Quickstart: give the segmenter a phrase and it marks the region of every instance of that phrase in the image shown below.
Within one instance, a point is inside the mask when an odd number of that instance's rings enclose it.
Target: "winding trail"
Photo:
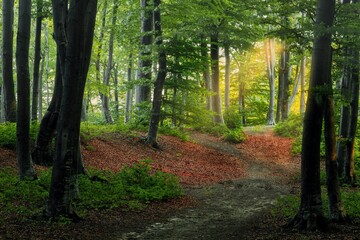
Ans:
[[[186,189],[186,193],[196,199],[199,203],[196,207],[184,210],[158,222],[155,222],[147,226],[144,231],[124,233],[119,239],[146,239],[159,240],[202,239],[207,240],[230,239],[254,239],[254,234],[248,235],[250,229],[268,213],[268,209],[275,204],[277,198],[281,196],[289,194],[290,190],[288,185],[286,184],[289,179],[289,172],[297,171],[298,167],[296,164],[270,164],[262,159],[256,159],[252,154],[247,152],[237,145],[226,143],[214,137],[199,133],[192,133],[191,137],[192,141],[217,151],[235,156],[241,161],[245,162],[247,166],[245,178],[230,180],[207,186]],[[271,133],[265,131],[262,135]]]

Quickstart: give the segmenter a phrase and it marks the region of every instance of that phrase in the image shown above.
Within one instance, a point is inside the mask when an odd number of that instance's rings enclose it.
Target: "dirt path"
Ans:
[[[235,145],[224,142],[219,139],[203,134],[197,133],[193,133],[191,137],[193,141],[217,151],[235,156],[246,163],[247,167],[246,171],[247,173],[246,177],[238,180],[231,180],[203,187],[193,188],[186,189],[186,193],[196,199],[200,203],[195,208],[187,209],[147,226],[142,231],[132,232],[128,232],[121,235],[120,239],[150,239],[154,240],[179,239],[205,239],[209,240],[216,239],[252,239],[256,238],[256,232],[252,232],[253,226],[265,216],[268,212],[269,207],[273,206],[278,197],[284,195],[289,194],[290,189],[284,182],[288,177],[285,173],[296,169],[296,165],[289,167],[289,165],[269,164],[263,159],[257,159],[251,154],[242,149],[240,145]]]

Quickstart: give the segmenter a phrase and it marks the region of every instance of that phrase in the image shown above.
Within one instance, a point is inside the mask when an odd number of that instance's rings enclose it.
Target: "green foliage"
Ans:
[[[139,207],[143,206],[150,201],[161,200],[178,197],[182,195],[183,191],[179,183],[178,178],[171,174],[153,170],[150,164],[151,160],[145,160],[130,166],[126,166],[121,172],[117,173],[106,171],[90,170],[90,174],[95,177],[83,176],[79,176],[78,181],[80,193],[80,197],[74,202],[78,210],[86,215],[86,210],[93,209],[113,208],[125,206],[130,207]],[[39,214],[46,204],[48,198],[51,176],[51,169],[39,171],[38,179],[33,181],[18,181],[17,174],[13,168],[0,169],[0,223],[10,217],[27,218],[35,214]]]
[[[145,201],[149,201],[166,199],[173,198],[179,196],[183,194],[181,187],[180,187],[178,178],[173,175],[159,171],[152,173],[151,164],[150,166],[151,160],[147,159],[135,164],[131,167],[124,167],[119,176],[123,182],[125,186],[125,190],[128,194],[134,198]]]
[[[189,141],[189,135],[185,132],[180,129],[181,128],[171,127],[167,125],[163,126],[160,126],[159,130],[159,134],[160,133],[164,135],[167,135],[174,136],[182,140],[183,141]]]
[[[37,180],[31,181],[19,181],[16,173],[13,169],[7,168],[0,170],[0,223],[2,220],[6,221],[6,216],[10,216],[14,214],[24,218],[28,217],[36,212],[40,212],[43,207],[46,203],[48,195],[48,188],[50,184],[50,171],[40,171]]]
[[[82,140],[86,142],[93,138],[98,137],[107,133],[109,133],[117,131],[117,126],[119,125],[109,124],[96,124],[89,122],[82,122],[81,124],[80,131],[80,135]]]
[[[0,146],[8,148],[15,149],[16,145],[16,123],[13,123],[7,122],[5,123],[1,123],[0,126]],[[31,143],[35,143],[36,138],[39,130],[39,126],[40,126],[38,122],[33,122],[30,127],[30,137]]]
[[[285,137],[289,137],[296,138],[302,135],[303,119],[303,115],[290,115],[286,121],[280,122],[275,126],[274,130],[277,135]]]
[[[215,136],[224,136],[229,130],[226,126],[225,124],[218,124],[210,123],[212,124],[200,126],[196,128],[195,129],[199,131],[211,134]]]
[[[287,195],[289,196],[284,196],[277,199],[275,205],[272,210],[272,214],[275,216],[280,216],[288,218],[293,217],[295,216],[299,208],[300,203],[300,199],[299,196],[295,195]]]
[[[246,136],[243,131],[241,127],[239,127],[235,129],[229,129],[224,135],[224,139],[227,141],[234,143],[240,143],[245,140],[246,140]]]
[[[242,117],[243,117],[239,110],[239,107],[237,106],[230,106],[229,108],[224,111],[224,115],[223,115],[226,126],[230,129],[236,129],[242,126]]]

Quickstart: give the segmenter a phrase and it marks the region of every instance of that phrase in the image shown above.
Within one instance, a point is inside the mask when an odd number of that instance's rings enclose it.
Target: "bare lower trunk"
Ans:
[[[212,108],[215,113],[214,118],[214,123],[219,124],[223,124],[224,122],[222,111],[221,100],[220,86],[219,77],[219,44],[218,33],[215,33],[211,35],[211,55],[212,85],[212,89],[214,93],[213,97],[212,102],[213,107]]]

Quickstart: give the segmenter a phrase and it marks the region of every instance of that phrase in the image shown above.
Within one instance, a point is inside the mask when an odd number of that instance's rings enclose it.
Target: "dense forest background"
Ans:
[[[23,1],[3,0],[1,30],[1,104],[0,119],[3,132],[16,132],[17,152],[21,179],[35,177],[32,162],[44,165],[54,164],[48,209],[50,216],[66,213],[74,218],[78,217],[71,206],[77,175],[86,172],[81,159],[79,136],[84,139],[88,133],[80,135],[80,126],[94,124],[101,128],[134,129],[147,132],[146,143],[155,148],[161,148],[157,136],[158,131],[176,132],[180,137],[187,128],[222,134],[231,142],[239,142],[245,139],[242,130],[243,126],[289,124],[286,133],[296,137],[294,151],[302,152],[302,166],[306,171],[302,171],[303,192],[301,206],[292,224],[296,227],[311,229],[321,227],[323,221],[320,191],[320,157],[326,157],[330,212],[330,218],[340,220],[347,219],[339,195],[339,180],[355,185],[358,147],[355,143],[358,119],[360,26],[358,0],[333,1],[315,0],[298,1],[270,0],[241,1],[231,0],[160,0],[120,1],[114,0],[68,1],[49,1],[45,0]],[[302,128],[291,133],[295,126]],[[51,145],[55,135],[57,141]],[[314,214],[308,218],[308,211]]]

